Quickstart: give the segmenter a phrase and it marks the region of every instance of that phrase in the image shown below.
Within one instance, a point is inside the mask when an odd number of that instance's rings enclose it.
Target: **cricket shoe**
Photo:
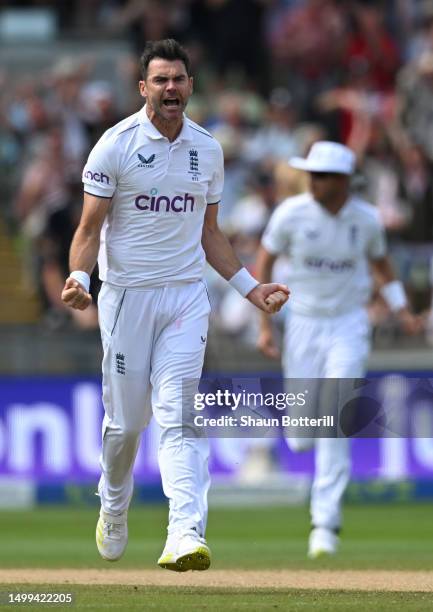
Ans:
[[[339,546],[339,537],[336,531],[321,527],[313,527],[310,533],[309,539],[308,556],[311,559],[315,559],[326,556],[336,554]]]
[[[158,561],[158,565],[163,568],[179,572],[184,572],[190,570],[194,570],[203,571],[209,568],[211,560],[211,554],[204,538],[200,536],[194,528],[186,531],[169,535],[163,552]]]
[[[104,560],[111,561],[117,561],[122,555],[126,547],[128,541],[127,512],[117,515],[108,514],[101,509],[99,518],[96,529],[96,542],[99,553]]]

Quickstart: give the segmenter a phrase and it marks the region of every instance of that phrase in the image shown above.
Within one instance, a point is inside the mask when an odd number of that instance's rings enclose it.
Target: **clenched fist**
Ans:
[[[273,314],[279,311],[283,305],[287,302],[290,292],[286,285],[275,283],[270,283],[266,284],[260,284],[251,291],[246,297],[251,302],[260,309],[269,314]]]
[[[61,296],[63,302],[72,308],[80,310],[84,310],[91,304],[92,300],[91,296],[78,281],[73,278],[69,277],[66,280]]]

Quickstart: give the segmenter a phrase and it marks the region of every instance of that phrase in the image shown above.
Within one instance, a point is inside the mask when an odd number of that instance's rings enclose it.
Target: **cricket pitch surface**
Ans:
[[[179,573],[162,570],[74,569],[22,569],[0,569],[0,584],[42,584],[46,585],[63,584],[98,585],[177,586],[208,588],[284,589],[347,590],[421,592],[433,592],[433,571],[377,570],[265,570],[211,570],[204,572],[195,572]]]

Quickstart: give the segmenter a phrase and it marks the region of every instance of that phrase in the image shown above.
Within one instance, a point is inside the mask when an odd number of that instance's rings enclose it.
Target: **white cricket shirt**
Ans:
[[[274,255],[281,254],[288,256],[288,282],[291,293],[288,306],[297,313],[314,316],[331,316],[345,313],[365,305],[370,297],[372,281],[367,260],[384,257],[386,250],[386,244],[384,232],[375,207],[357,197],[350,197],[337,215],[332,215],[307,192],[298,196],[287,199],[281,203],[273,213],[262,239],[262,243],[266,250]]]
[[[218,142],[205,130],[184,116],[183,127],[177,139],[172,143],[158,131],[148,118],[144,106],[139,112],[123,120],[104,133],[91,152],[83,172],[84,191],[99,197],[113,198],[102,231],[98,261],[101,279],[116,285],[128,287],[159,286],[175,281],[193,282],[202,278],[205,262],[205,256],[201,244],[203,221],[207,205],[215,204],[220,201],[224,177],[222,149]]]

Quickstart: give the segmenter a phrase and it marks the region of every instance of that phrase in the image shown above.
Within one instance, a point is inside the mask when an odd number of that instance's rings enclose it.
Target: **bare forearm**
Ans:
[[[91,304],[92,298],[89,292],[89,278],[95,266],[99,250],[101,229],[111,203],[111,199],[85,193],[80,223],[76,231],[71,245],[69,261],[71,273],[75,271],[75,274],[67,278],[62,293],[62,301],[68,306],[75,309],[84,310]]]
[[[202,239],[202,245],[208,262],[224,279],[229,280],[242,266],[227,238],[218,228],[212,228],[204,227]]]
[[[84,227],[79,226],[75,234],[71,245],[69,261],[70,270],[81,270],[88,273],[90,275],[95,267],[98,255],[100,240],[100,236],[99,232],[88,230]]]
[[[256,265],[256,275],[258,280],[262,283],[267,283],[271,282],[272,276],[272,271],[274,260],[269,258],[265,258],[263,255],[263,251],[261,250],[258,255]]]
[[[261,247],[258,254],[256,264],[256,276],[260,283],[266,284],[271,282],[272,278],[272,271],[275,258],[271,256],[266,250]],[[272,329],[272,324],[269,315],[262,311],[260,318],[261,331]]]
[[[395,280],[396,276],[391,263],[387,256],[378,260],[374,260],[370,262],[371,268],[379,289],[385,285]]]
[[[395,274],[391,263],[389,259],[386,257],[372,263],[372,268],[375,279],[381,294],[388,306],[390,310],[396,314],[403,324],[403,327],[410,333],[416,333],[419,329],[419,322],[417,322],[410,311],[410,307],[408,301],[403,285],[398,279]]]

